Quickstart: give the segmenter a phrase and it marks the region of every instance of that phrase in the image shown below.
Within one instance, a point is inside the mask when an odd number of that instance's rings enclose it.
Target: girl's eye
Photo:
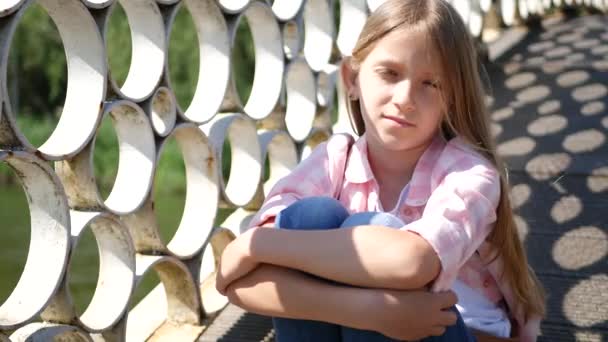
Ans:
[[[376,72],[382,77],[388,79],[392,79],[398,76],[397,72],[393,70],[389,69],[380,69]]]
[[[430,80],[427,80],[423,81],[423,83],[425,86],[433,87],[431,88],[438,89],[439,87],[439,83],[436,81]]]

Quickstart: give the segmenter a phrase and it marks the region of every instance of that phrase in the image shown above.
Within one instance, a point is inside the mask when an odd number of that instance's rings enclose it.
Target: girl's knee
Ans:
[[[349,215],[348,211],[344,207],[338,200],[330,197],[317,196],[304,198],[295,202],[280,212],[275,219],[275,225],[279,228],[287,229],[308,230],[329,229],[338,228]]]

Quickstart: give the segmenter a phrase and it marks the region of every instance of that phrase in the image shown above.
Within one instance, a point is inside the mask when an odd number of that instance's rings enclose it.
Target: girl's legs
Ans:
[[[279,228],[286,229],[307,230],[330,229],[372,224],[396,228],[401,228],[405,224],[392,214],[367,212],[359,213],[349,216],[348,212],[339,201],[328,197],[312,197],[303,199],[284,209],[275,219],[275,225]],[[396,341],[378,332],[362,330],[317,321],[277,318],[272,318],[278,342],[312,341],[327,342],[381,342]],[[447,328],[445,334],[439,337],[431,337],[421,340],[427,342],[475,342],[474,338],[464,323],[459,313],[456,324]],[[458,313],[455,307],[451,309]]]
[[[337,200],[327,197],[309,197],[294,203],[280,212],[275,219],[275,224],[278,228],[285,229],[305,230],[326,229],[338,228],[349,215],[345,208]],[[341,341],[341,327],[338,325],[319,321],[279,318],[273,318],[273,324],[277,337],[277,342],[334,342]]]

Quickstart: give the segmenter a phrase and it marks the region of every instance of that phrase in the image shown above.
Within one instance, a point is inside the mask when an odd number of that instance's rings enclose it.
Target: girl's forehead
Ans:
[[[423,30],[413,29],[399,29],[386,35],[377,42],[366,59],[370,59],[370,62],[379,63],[407,64],[415,62],[417,67],[421,67],[432,70],[437,74],[441,69],[441,61],[436,46],[428,33]]]

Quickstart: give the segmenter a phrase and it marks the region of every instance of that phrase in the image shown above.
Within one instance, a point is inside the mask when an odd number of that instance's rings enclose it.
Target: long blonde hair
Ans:
[[[412,29],[421,30],[428,34],[439,56],[443,72],[442,83],[447,111],[441,125],[441,132],[448,139],[458,135],[493,163],[501,175],[501,195],[497,210],[497,220],[488,240],[495,249],[493,255],[485,261],[490,262],[501,256],[503,263],[503,277],[510,286],[521,307],[510,309],[523,310],[527,317],[534,315],[545,316],[545,293],[535,274],[528,264],[526,254],[517,232],[509,196],[509,190],[503,165],[496,152],[495,144],[490,132],[487,113],[475,46],[464,24],[455,10],[445,0],[388,0],[369,16],[350,58],[345,60],[356,71],[378,41],[391,32],[401,29]],[[364,134],[365,130],[358,100],[347,100],[347,106],[353,128],[358,135]]]

